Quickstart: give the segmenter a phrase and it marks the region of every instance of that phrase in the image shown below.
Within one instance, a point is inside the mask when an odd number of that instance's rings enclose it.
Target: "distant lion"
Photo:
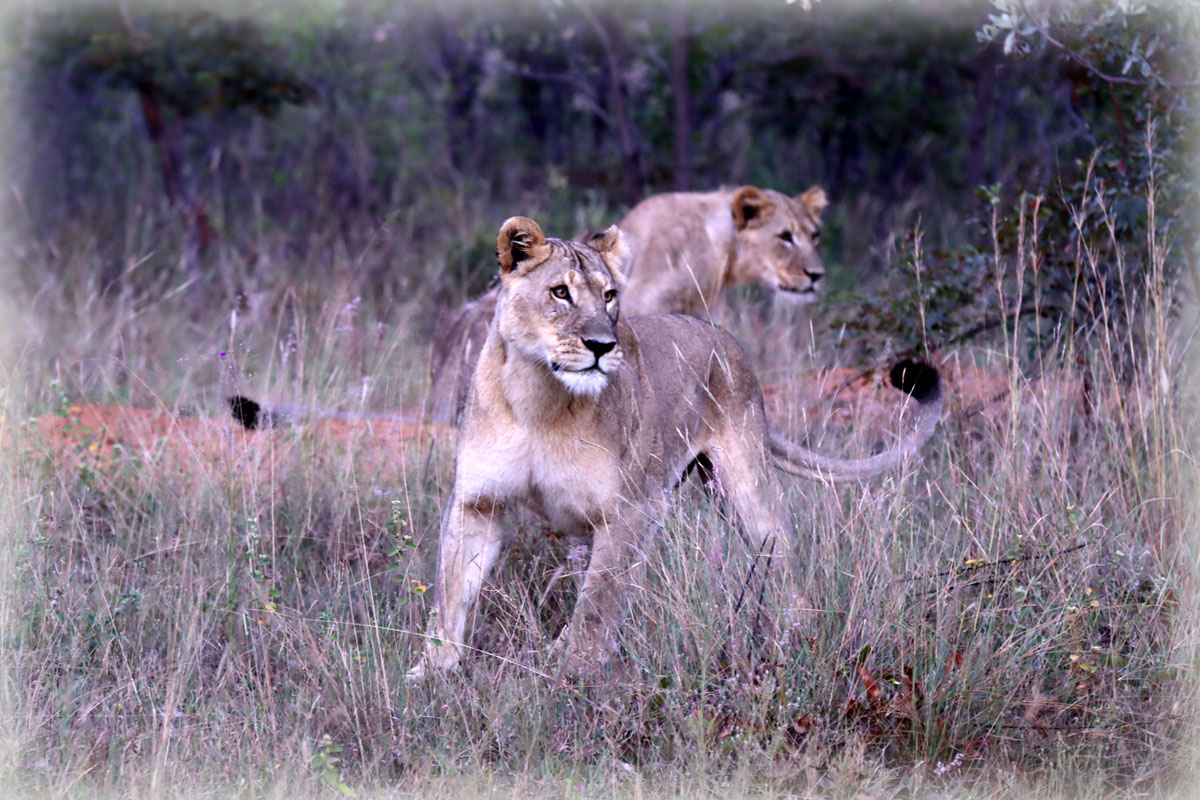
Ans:
[[[815,185],[795,198],[773,190],[746,187],[702,193],[668,193],[651,196],[634,207],[618,224],[629,247],[628,282],[622,294],[623,312],[627,317],[655,313],[685,313],[708,320],[729,286],[757,283],[772,288],[780,296],[801,304],[813,300],[825,270],[818,251],[822,213],[828,203],[823,189]],[[431,352],[432,385],[428,405],[428,415],[437,422],[456,422],[464,403],[473,370],[496,306],[498,287],[457,309],[438,329]]]
[[[555,531],[591,542],[591,558],[571,620],[560,635],[568,674],[606,662],[616,651],[627,586],[639,586],[656,521],[663,519],[668,493],[698,459],[711,464],[716,484],[755,541],[772,542],[782,530],[768,499],[777,495],[763,458],[789,474],[823,480],[860,480],[900,466],[932,435],[942,408],[939,375],[933,367],[905,361],[892,369],[892,382],[918,400],[915,429],[896,448],[862,460],[839,459],[814,453],[772,431],[765,416],[761,387],[744,352],[730,333],[690,315],[664,314],[627,318],[621,312],[629,254],[623,231],[616,225],[586,243],[548,239],[534,220],[514,216],[499,229],[497,247],[501,287],[465,405],[458,438],[454,487],[441,521],[434,599],[421,659],[407,674],[411,681],[455,668],[464,654],[467,617],[499,553],[513,512],[527,510],[544,517]]]

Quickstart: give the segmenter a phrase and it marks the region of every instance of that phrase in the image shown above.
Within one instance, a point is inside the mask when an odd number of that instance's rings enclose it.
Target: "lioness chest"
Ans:
[[[460,455],[457,480],[463,497],[486,497],[504,505],[526,503],[543,515],[552,526],[565,533],[584,533],[605,519],[620,501],[621,469],[614,449],[574,431],[536,431],[517,429],[506,431],[504,435],[474,437]]]

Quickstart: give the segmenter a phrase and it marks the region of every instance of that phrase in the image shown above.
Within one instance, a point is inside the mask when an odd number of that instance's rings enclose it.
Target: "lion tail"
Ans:
[[[250,398],[238,394],[227,398],[233,418],[247,430],[262,430],[285,425],[320,419],[332,419],[348,421],[375,420],[394,422],[409,425],[422,423],[420,417],[382,413],[363,413],[290,405],[266,406]]]
[[[914,398],[918,403],[915,425],[894,448],[870,457],[859,459],[845,459],[818,454],[770,430],[768,440],[769,450],[776,467],[790,474],[816,480],[841,482],[867,479],[898,468],[914,455],[932,435],[942,412],[941,380],[937,369],[927,363],[906,359],[892,366],[889,377],[892,385]]]
[[[265,406],[250,398],[238,394],[227,398],[233,418],[247,430],[261,430],[274,427],[277,425],[291,421],[291,414],[285,413],[282,409]]]

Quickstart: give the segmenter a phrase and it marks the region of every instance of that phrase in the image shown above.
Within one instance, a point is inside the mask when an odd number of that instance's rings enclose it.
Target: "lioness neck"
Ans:
[[[755,280],[740,263],[739,254],[739,240],[730,213],[730,209],[734,195],[734,190],[719,190],[706,194],[705,232],[721,262],[715,266],[721,271],[717,292],[718,297],[721,289],[726,286],[749,283]]]

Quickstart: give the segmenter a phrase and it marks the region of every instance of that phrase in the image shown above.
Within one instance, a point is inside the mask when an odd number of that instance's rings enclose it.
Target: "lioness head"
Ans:
[[[785,296],[803,304],[814,299],[818,283],[824,274],[824,267],[819,254],[820,216],[827,203],[823,188],[815,186],[793,198],[776,191],[744,186],[735,192],[732,202],[732,212],[739,242],[737,261],[733,267],[734,275],[742,282],[760,282],[778,289]]]
[[[498,313],[499,332],[505,343],[533,360],[543,363],[573,395],[597,396],[623,360],[616,327],[619,310],[618,292],[624,281],[622,267],[627,254],[621,233],[615,225],[586,243],[546,238],[537,223],[525,217],[512,217],[503,224],[498,234],[497,253],[504,295]]]

